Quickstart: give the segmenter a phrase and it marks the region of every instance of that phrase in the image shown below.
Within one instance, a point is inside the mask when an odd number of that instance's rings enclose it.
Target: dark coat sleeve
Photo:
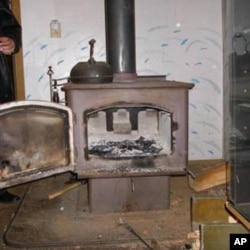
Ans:
[[[5,36],[9,37],[13,39],[15,43],[15,49],[14,53],[18,52],[21,46],[22,42],[22,33],[20,24],[17,21],[15,17],[12,13],[6,1],[2,0],[0,2],[0,36]]]
[[[9,7],[9,1],[7,0],[0,0],[0,36],[5,36],[9,37],[13,39],[15,43],[15,48],[14,53],[18,52],[21,46],[22,37],[21,28],[21,27],[12,13]],[[14,92],[13,79],[10,71],[9,64],[8,60],[7,59],[8,56],[4,55],[5,54],[0,53],[0,103],[8,102],[14,100]]]

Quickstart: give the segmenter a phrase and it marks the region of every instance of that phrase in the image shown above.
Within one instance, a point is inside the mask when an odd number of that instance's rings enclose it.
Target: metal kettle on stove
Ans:
[[[94,49],[95,39],[91,39],[89,42],[90,46],[90,57],[88,61],[86,62],[79,62],[71,69],[70,76],[70,81],[73,83],[81,84],[82,83],[111,83],[113,79],[113,71],[110,65],[106,62],[98,62],[94,59],[93,55],[94,53]]]

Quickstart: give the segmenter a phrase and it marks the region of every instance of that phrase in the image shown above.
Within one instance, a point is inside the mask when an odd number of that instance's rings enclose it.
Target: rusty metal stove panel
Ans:
[[[72,111],[67,107],[54,103],[39,101],[20,101],[0,105],[0,126],[1,132],[0,137],[0,159],[1,163],[0,170],[0,188],[2,188],[39,179],[56,174],[74,170],[73,138],[72,133]]]
[[[66,98],[66,103],[73,111],[74,121],[73,125],[76,162],[76,166],[75,170],[79,177],[90,178],[108,177],[160,175],[184,174],[187,166],[188,150],[188,90],[192,88],[193,84],[187,83],[167,81],[162,77],[139,77],[135,82],[96,84],[76,84],[68,83],[63,86]],[[138,155],[126,156],[121,154],[116,157],[92,154],[90,143],[91,138],[90,134],[93,123],[99,123],[101,120],[102,112],[107,121],[106,128],[102,129],[107,131],[98,139],[112,142],[117,137],[116,133],[116,119],[117,111],[123,119],[127,115],[134,115],[133,109],[137,111],[136,119],[138,124],[138,110],[143,113],[148,112],[158,117],[157,125],[153,124],[159,137],[166,137],[165,144],[159,146],[162,150],[158,153],[153,153]],[[138,128],[134,129],[129,127],[135,126],[132,121],[130,124],[125,122],[122,127],[124,133],[119,133],[127,140],[131,140],[130,136],[133,132],[138,134],[138,140],[144,140],[144,137],[139,135]],[[139,124],[140,128],[146,124]],[[100,117],[95,121],[95,117]],[[110,121],[112,125],[110,130]],[[130,129],[130,133],[126,132]]]

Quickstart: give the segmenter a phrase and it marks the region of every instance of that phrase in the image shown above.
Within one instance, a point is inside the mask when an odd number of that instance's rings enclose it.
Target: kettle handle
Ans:
[[[91,39],[89,42],[90,46],[90,60],[89,58],[90,61],[94,60],[93,56],[94,52],[94,45],[96,41],[95,39]]]

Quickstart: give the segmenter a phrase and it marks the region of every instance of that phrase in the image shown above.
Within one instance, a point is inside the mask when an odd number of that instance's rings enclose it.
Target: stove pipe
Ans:
[[[106,49],[107,61],[111,66],[113,70],[114,76],[114,81],[123,82],[128,82],[135,81],[137,77],[136,70],[136,60],[135,37],[135,7],[134,0],[105,0],[105,14],[106,36]]]

